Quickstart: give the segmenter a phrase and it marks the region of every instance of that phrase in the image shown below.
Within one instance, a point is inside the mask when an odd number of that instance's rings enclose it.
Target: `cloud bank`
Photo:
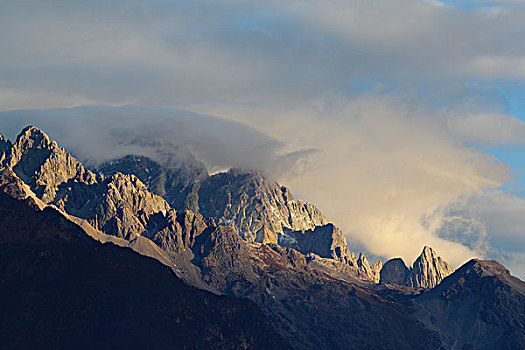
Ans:
[[[287,110],[250,105],[250,117],[240,122],[247,115],[245,106],[223,104],[203,107],[228,114],[230,119],[168,108],[150,107],[84,107],[71,109],[10,111],[0,113],[1,126],[11,138],[26,124],[33,123],[46,130],[81,159],[93,165],[101,161],[132,153],[145,155],[164,161],[174,154],[180,159],[191,151],[213,171],[233,166],[263,169],[294,190],[299,197],[315,203],[346,233],[350,240],[374,255],[386,258],[401,256],[408,262],[413,261],[424,245],[431,245],[456,267],[471,257],[494,258],[505,261],[516,273],[521,274],[520,261],[524,256],[519,232],[525,225],[521,217],[525,201],[513,196],[495,196],[496,190],[509,176],[508,168],[494,157],[464,146],[448,128],[446,120],[432,115],[408,113],[412,105],[396,96],[373,93],[354,99],[337,110],[322,112],[316,109]],[[473,225],[477,225],[475,238],[471,233]],[[451,222],[462,223],[451,230]],[[259,114],[270,115],[265,120]]]
[[[165,107],[151,107],[129,106],[123,107],[85,106],[71,109],[23,110],[0,112],[0,126],[7,137],[13,140],[23,127],[32,124],[47,132],[52,139],[59,140],[61,145],[70,151],[88,165],[95,166],[104,161],[131,154],[145,155],[164,163],[173,161],[172,167],[187,159],[190,154],[206,164],[211,172],[232,167],[252,167],[265,169],[272,173],[277,174],[284,169],[292,170],[296,160],[316,151],[311,149],[301,149],[294,152],[282,152],[282,142],[241,123],[216,117]]]
[[[453,86],[465,86],[466,81],[489,82],[495,80],[523,82],[525,67],[525,42],[521,40],[525,9],[519,2],[485,2],[487,6],[468,11],[434,1],[399,0],[351,1],[269,1],[265,2],[225,0],[215,1],[111,1],[33,1],[0,1],[0,45],[3,53],[0,58],[0,104],[5,109],[66,107],[84,104],[139,105],[155,105],[220,100],[234,102],[261,101],[285,104],[311,104],[362,89],[378,81],[390,86],[407,85],[422,93],[429,89],[435,93]]]
[[[8,1],[0,1],[0,111],[0,127],[11,138],[27,123],[37,124],[86,161],[98,161],[132,152],[162,158],[174,150],[194,153],[213,170],[237,166],[265,168],[301,196],[321,207],[351,238],[372,253],[384,257],[401,256],[410,262],[427,243],[456,266],[472,256],[502,257],[516,273],[525,276],[524,249],[518,232],[525,230],[525,223],[518,219],[522,209],[523,182],[515,177],[520,171],[498,161],[494,154],[525,149],[524,113],[512,106],[525,93],[525,43],[522,39],[525,10],[523,1],[448,1],[424,0],[240,1],[236,0],[198,1]],[[58,109],[83,105],[136,106],[140,107]],[[155,134],[155,142],[145,141]]]
[[[241,120],[279,139],[286,140],[285,147],[313,147],[319,151],[300,161],[300,173],[282,173],[279,178],[303,197],[313,202],[328,214],[329,218],[342,227],[352,241],[356,241],[375,255],[386,257],[402,256],[409,264],[415,259],[424,245],[431,245],[456,267],[471,257],[491,257],[487,250],[439,235],[437,223],[431,227],[423,220],[434,213],[434,220],[444,221],[444,215],[438,216],[436,212],[461,198],[468,198],[499,188],[510,176],[508,165],[501,163],[496,157],[476,151],[457,136],[458,132],[451,129],[448,121],[460,118],[455,112],[430,110],[422,107],[415,111],[416,101],[408,101],[397,94],[385,94],[378,92],[360,96],[331,111],[320,111],[316,109],[282,110],[250,106],[251,112],[247,118],[246,106],[216,105],[193,108],[202,112],[211,110],[237,120]],[[499,231],[490,229],[494,240],[498,239]],[[285,119],[287,123],[276,123]]]

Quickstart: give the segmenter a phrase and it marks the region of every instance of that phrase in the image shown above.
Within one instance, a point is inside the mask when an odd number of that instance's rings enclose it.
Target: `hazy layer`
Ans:
[[[422,114],[408,114],[404,102],[395,96],[371,94],[353,100],[335,111],[323,112],[314,109],[284,110],[251,107],[249,115],[245,106],[217,105],[204,107],[226,112],[230,119],[219,118],[168,108],[122,107],[85,107],[72,109],[1,112],[0,117],[2,130],[12,139],[25,124],[34,124],[42,128],[81,159],[91,164],[131,153],[144,154],[164,162],[171,153],[183,158],[190,152],[198,156],[212,171],[233,166],[262,168],[288,186],[301,198],[312,202],[325,211],[329,219],[341,227],[352,242],[357,242],[374,255],[386,257],[401,256],[410,264],[425,245],[432,245],[447,261],[456,266],[473,257],[496,257],[506,262],[515,274],[522,275],[524,243],[519,231],[525,226],[521,215],[525,200],[493,191],[508,177],[508,167],[491,156],[479,153],[458,141],[439,117]],[[446,226],[452,215],[467,220],[478,217],[478,232],[473,239],[469,225]],[[498,200],[492,206],[487,199]]]

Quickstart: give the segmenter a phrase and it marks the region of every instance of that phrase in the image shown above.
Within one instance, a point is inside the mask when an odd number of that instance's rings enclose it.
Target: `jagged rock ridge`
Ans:
[[[48,207],[42,210],[30,206],[28,200],[18,200],[0,191],[0,297],[3,306],[0,316],[2,347],[23,349],[38,348],[70,349],[77,348],[177,348],[182,346],[186,349],[248,349],[290,348],[255,305],[250,301],[215,295],[184,284],[167,268],[156,261],[112,244],[102,244],[93,240],[78,226],[72,222],[58,210]]]
[[[204,164],[188,155],[181,161],[175,162],[177,167],[165,167],[145,156],[130,155],[117,159],[108,161],[99,166],[97,171],[108,175],[112,175],[118,172],[125,174],[132,174],[138,177],[146,186],[150,191],[166,199],[171,207],[179,211],[188,210],[195,212],[199,211],[198,204],[195,199],[197,195],[198,187],[198,182],[209,177],[207,170]]]
[[[69,181],[75,181],[93,185],[97,180],[96,174],[84,168],[81,163],[53,141],[51,141],[47,135],[33,126],[28,126],[19,134],[16,141],[10,148],[8,154],[2,163],[3,166],[12,168],[15,172],[26,184],[30,186],[33,190],[43,202],[49,203],[55,198],[58,186]]]
[[[262,172],[250,170],[232,169],[224,173],[220,173],[210,176],[200,168],[194,166],[193,171],[188,167],[184,169],[183,180],[178,181],[174,180],[169,181],[163,180],[177,178],[178,174],[177,170],[162,167],[157,163],[144,157],[129,156],[102,164],[98,169],[103,173],[109,175],[115,172],[134,173],[144,182],[148,184],[151,191],[162,196],[177,210],[190,210],[201,213],[205,217],[213,218],[216,223],[230,225],[236,228],[243,238],[249,241],[264,243],[278,243],[279,234],[289,231],[300,231],[311,230],[318,226],[326,225],[328,221],[322,213],[310,203],[295,200],[289,189],[274,182],[268,180]]]
[[[417,288],[431,289],[438,285],[445,277],[451,274],[453,270],[432,248],[425,246],[420,256],[416,259],[411,268],[407,267],[401,258],[395,258],[388,261],[383,265],[380,274],[380,283],[392,283]]]
[[[311,204],[295,200],[290,190],[271,181],[261,171],[235,169],[209,176],[197,160],[186,162],[192,166],[187,166],[181,171],[163,166],[145,156],[127,156],[122,158],[106,162],[99,167],[98,171],[109,176],[118,171],[129,174],[136,174],[148,187],[153,192],[163,196],[177,211],[188,210],[201,214],[205,217],[213,219],[216,224],[231,226],[246,240],[262,243],[276,243],[282,246],[296,249],[305,254],[313,253],[323,258],[332,258],[350,264],[350,270],[367,280],[379,282],[380,262],[376,263],[372,268],[367,263],[360,263],[349,250],[344,236],[340,230],[328,221],[324,215]],[[177,181],[177,176],[183,177]]]
[[[217,226],[212,218],[206,219],[201,215],[190,212],[176,211],[169,207],[164,211],[165,202],[159,197],[148,192],[142,182],[130,175],[115,174],[109,177],[97,176],[94,182],[85,182],[82,177],[74,177],[60,183],[55,183],[54,194],[49,203],[63,210],[84,217],[85,221],[78,221],[83,225],[92,224],[129,241],[129,246],[139,250],[149,237],[161,247],[172,263],[171,268],[188,283],[229,295],[247,298],[257,303],[276,328],[298,349],[323,348],[423,348],[433,349],[437,346],[436,338],[411,319],[402,305],[393,305],[363,285],[363,281],[358,278],[357,268],[345,262],[308,253],[306,256],[293,249],[280,246],[274,243],[263,244],[242,239],[236,230],[224,225]],[[132,223],[119,226],[133,228],[126,234],[116,225],[101,225],[102,214],[107,212],[111,222]],[[98,212],[96,203],[104,203],[105,212]],[[384,332],[399,335],[395,338],[383,336]],[[11,171],[16,183],[16,174],[8,167],[4,173]],[[330,253],[338,251],[330,245]],[[350,328],[355,329],[356,333],[347,333]],[[111,197],[110,206],[104,198]],[[361,257],[361,266],[367,266]],[[363,310],[362,304],[370,305]],[[366,339],[361,334],[370,334]],[[43,156],[42,163],[48,160]],[[325,325],[319,328],[319,322]]]

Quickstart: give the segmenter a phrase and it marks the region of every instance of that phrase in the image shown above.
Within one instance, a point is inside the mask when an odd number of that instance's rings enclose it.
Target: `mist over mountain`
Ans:
[[[39,127],[48,131],[51,137],[60,139],[62,144],[87,164],[96,165],[104,161],[132,154],[148,156],[167,166],[178,167],[187,160],[196,157],[206,165],[212,172],[232,167],[257,168],[278,176],[280,171],[292,171],[296,162],[311,151],[300,149],[290,153],[283,153],[283,143],[245,124],[213,116],[194,113],[174,108],[130,106],[124,107],[86,106],[72,109],[26,110],[0,112],[4,134],[13,139],[24,126],[34,123]]]
[[[198,161],[181,164],[179,168],[168,168],[146,157],[134,155],[110,161],[91,171],[41,130],[27,125],[14,141],[1,140],[0,197],[1,225],[0,240],[6,277],[2,290],[20,290],[15,294],[5,294],[10,306],[1,330],[8,336],[10,346],[26,346],[40,342],[45,332],[54,336],[46,343],[61,347],[75,344],[74,332],[65,330],[63,320],[81,330],[86,326],[74,313],[81,312],[90,319],[100,319],[108,311],[114,316],[113,337],[108,337],[99,327],[89,328],[87,343],[104,346],[124,341],[120,324],[132,329],[138,327],[131,315],[145,315],[163,321],[150,327],[150,333],[162,337],[162,341],[138,337],[132,344],[176,344],[185,348],[205,348],[217,345],[228,348],[281,348],[312,349],[370,348],[433,349],[480,346],[487,349],[522,346],[525,341],[525,329],[522,318],[524,282],[514,277],[500,263],[477,260],[466,264],[455,272],[432,248],[426,247],[410,269],[399,258],[370,264],[364,254],[355,255],[341,231],[311,204],[295,200],[289,189],[274,182],[259,171],[236,169],[212,175],[206,173]],[[38,301],[57,306],[57,322],[35,323],[38,331],[23,340],[20,333],[29,320],[17,317],[19,311],[26,315],[27,304],[36,316],[46,312]],[[172,305],[170,293],[191,293],[191,309],[188,303]],[[109,304],[104,295],[122,294],[120,288],[132,289],[132,293]],[[473,312],[467,312],[474,303],[487,304],[492,297],[499,307],[481,307]],[[135,304],[149,288],[155,302]],[[30,266],[48,266],[53,273],[42,274]],[[55,298],[72,290],[81,299]],[[140,254],[157,260],[157,265],[146,266]],[[155,274],[154,270],[163,265],[172,276]],[[101,263],[115,279],[96,272]],[[498,334],[496,343],[480,335],[488,333]],[[163,325],[167,319],[175,320],[174,330]],[[92,286],[107,292],[85,294]],[[122,312],[121,301],[136,312]],[[466,331],[459,331],[448,324],[463,324]],[[214,316],[214,309],[225,310],[226,316]],[[35,251],[40,251],[38,263],[31,263]],[[236,304],[238,299],[247,299],[255,304]],[[189,286],[203,290],[196,294],[188,290]],[[31,293],[39,286],[48,292]],[[253,321],[238,326],[246,316]],[[217,299],[218,294],[234,299]],[[163,311],[157,315],[148,309]],[[261,334],[270,335],[263,340]]]
[[[1,348],[205,348],[248,349],[524,349],[525,202],[525,2],[520,0],[448,0],[128,1],[0,0],[0,311]]]
[[[300,122],[296,114],[283,116],[293,122],[302,123],[303,129],[282,128],[272,136],[273,131],[258,123],[237,118],[235,110],[230,110],[232,117],[217,117],[164,107],[106,107],[100,106],[69,109],[10,111],[0,113],[7,134],[12,140],[23,126],[34,122],[47,130],[86,164],[96,167],[105,161],[133,154],[149,157],[165,167],[174,169],[199,167],[211,173],[231,168],[258,169],[273,178],[290,185],[299,198],[313,201],[332,220],[338,222],[345,235],[369,253],[384,259],[401,256],[408,261],[415,260],[423,245],[433,245],[455,268],[472,257],[490,257],[504,260],[514,273],[522,275],[524,256],[519,233],[506,234],[505,223],[510,220],[519,231],[522,221],[519,209],[523,200],[504,195],[496,190],[482,192],[488,201],[499,200],[498,206],[485,206],[486,212],[478,222],[488,229],[483,244],[474,243],[468,229],[458,229],[454,235],[444,234],[449,221],[443,209],[459,200],[468,207],[457,217],[466,220],[473,215],[467,211],[476,207],[476,196],[469,193],[496,186],[502,165],[490,165],[491,160],[476,156],[469,151],[463,155],[472,163],[466,167],[448,156],[451,150],[438,139],[439,153],[427,141],[419,140],[393,129],[391,137],[405,138],[411,143],[402,147],[413,147],[412,143],[428,143],[415,160],[437,156],[448,168],[459,176],[447,176],[430,162],[426,168],[414,163],[415,168],[407,168],[403,150],[398,163],[388,159],[388,152],[380,156],[375,145],[366,143],[358,133],[367,129],[367,124],[357,125],[352,142],[363,145],[352,151],[353,146],[337,144],[322,136],[333,132],[325,128],[318,117],[312,116],[309,123]],[[265,117],[269,123],[282,112],[269,110]],[[503,221],[497,219],[497,207],[508,217]],[[512,244],[502,245],[497,243],[505,235]],[[353,105],[358,110],[370,101],[362,101]],[[304,130],[320,130],[312,134],[303,137]],[[417,190],[407,190],[415,182],[419,183]],[[486,172],[486,178],[477,176],[478,171]],[[254,118],[262,112],[254,107]],[[384,167],[388,168],[389,176],[383,176]],[[342,141],[349,136],[340,135],[336,139]],[[305,109],[304,113],[307,117],[312,112]],[[410,127],[410,121],[399,120]],[[465,186],[466,177],[472,183]],[[433,191],[437,185],[442,191]],[[429,141],[435,137],[427,134]]]

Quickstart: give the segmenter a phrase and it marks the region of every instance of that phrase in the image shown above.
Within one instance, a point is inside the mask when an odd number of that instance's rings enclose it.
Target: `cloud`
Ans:
[[[414,113],[414,103],[396,94],[383,94],[379,92],[362,95],[336,108],[322,111],[316,108],[285,109],[271,105],[215,104],[193,105],[194,113],[170,108],[148,107],[85,107],[70,109],[10,111],[0,113],[0,126],[11,139],[25,125],[31,123],[38,125],[82,159],[92,164],[131,153],[142,154],[164,161],[174,154],[181,160],[190,152],[206,163],[211,171],[237,166],[265,169],[282,183],[292,188],[297,197],[314,203],[347,234],[353,249],[364,249],[373,255],[385,258],[400,256],[410,263],[417,257],[424,245],[431,245],[448,261],[456,267],[472,257],[496,258],[507,263],[514,273],[523,274],[524,267],[519,265],[523,250],[521,233],[525,225],[521,217],[525,201],[494,190],[509,178],[508,167],[493,157],[466,146],[453,134],[445,121],[423,108]],[[215,117],[208,115],[208,109],[219,114]]]
[[[460,197],[455,201],[433,213],[427,220],[427,224],[430,230],[434,230],[442,238],[462,244],[479,252],[483,258],[498,260],[505,264],[510,270],[521,278],[525,278],[525,236],[523,232],[525,225],[525,200],[503,191],[489,190],[473,195]]]
[[[440,111],[430,110],[395,93],[384,94],[379,92],[361,95],[336,108],[324,110],[313,108],[285,110],[262,105],[228,105],[222,104],[193,106],[194,110],[204,113],[213,110],[221,116],[244,122],[279,140],[286,140],[285,147],[314,147],[318,152],[303,160],[301,174],[281,174],[280,179],[302,197],[318,205],[332,221],[341,226],[352,242],[356,241],[374,255],[386,257],[401,256],[409,263],[415,259],[424,245],[431,245],[447,260],[456,267],[471,257],[485,257],[485,250],[440,236],[423,222],[423,218],[463,196],[469,196],[499,187],[509,178],[508,167],[494,157],[464,146],[463,140],[451,133]]]
[[[499,56],[487,55],[485,56],[481,56],[474,58],[471,64],[472,70],[480,76],[491,78],[521,79],[525,78],[525,56]]]
[[[33,124],[47,132],[51,138],[59,141],[61,146],[65,147],[87,164],[94,166],[103,161],[130,154],[139,154],[151,157],[164,163],[182,161],[192,154],[207,165],[210,171],[232,167],[242,167],[259,168],[278,175],[281,171],[293,172],[299,160],[316,151],[311,149],[297,149],[293,152],[282,152],[283,143],[246,125],[230,120],[164,107],[141,107],[137,106],[119,107],[88,106],[69,109],[23,110],[0,112],[0,129],[12,141],[24,126]]]
[[[400,255],[410,262],[425,244],[431,244],[455,266],[470,256],[488,254],[484,246],[447,238],[420,220],[460,198],[468,198],[497,188],[510,178],[508,166],[472,147],[515,146],[523,144],[524,123],[508,113],[506,98],[497,87],[520,85],[524,81],[525,43],[522,39],[525,9],[519,1],[473,2],[458,7],[445,1],[381,0],[372,1],[336,0],[328,1],[300,0],[259,2],[231,0],[178,2],[162,1],[0,1],[0,109],[52,108],[85,105],[132,105],[173,107],[78,108],[73,110],[19,111],[1,114],[0,126],[12,135],[29,122],[40,125],[81,157],[94,162],[133,151],[160,157],[174,147],[194,152],[214,170],[235,166],[255,166],[267,169],[302,197],[318,205],[353,238],[373,253],[387,257]],[[157,136],[154,144],[144,141],[151,135]]]
[[[492,145],[525,145],[525,122],[510,115],[506,114],[467,114],[455,115],[453,114],[448,117],[447,125],[451,132],[461,139],[471,144],[483,145],[487,146]]]
[[[389,87],[402,84],[417,89],[439,90],[466,81],[503,79],[515,81],[523,78],[520,69],[525,58],[525,45],[521,39],[525,8],[507,3],[511,10],[489,16],[475,11],[461,11],[452,6],[436,6],[435,2],[403,0],[379,0],[371,2],[337,0],[326,2],[309,0],[280,2],[198,1],[179,3],[156,1],[133,2],[121,0],[111,2],[51,1],[10,1],[3,5],[0,15],[0,44],[3,54],[0,58],[0,89],[16,94],[16,99],[0,98],[3,109],[64,107],[82,103],[120,105],[162,105],[219,100],[233,102],[262,101],[290,105],[318,103],[339,94],[346,95],[370,83],[379,81]]]

